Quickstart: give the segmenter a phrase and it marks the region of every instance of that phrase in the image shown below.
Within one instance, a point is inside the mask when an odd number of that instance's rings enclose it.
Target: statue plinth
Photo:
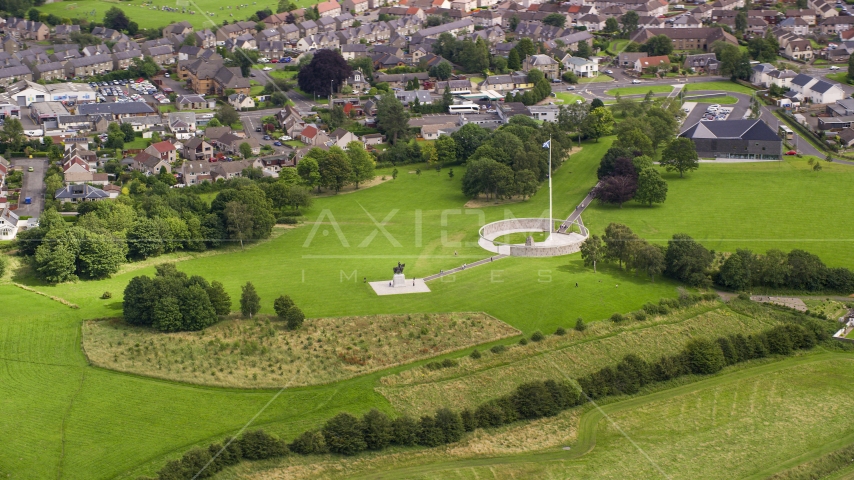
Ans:
[[[400,273],[398,274],[394,274],[393,277],[393,287],[401,287],[406,285],[406,280],[404,274]]]

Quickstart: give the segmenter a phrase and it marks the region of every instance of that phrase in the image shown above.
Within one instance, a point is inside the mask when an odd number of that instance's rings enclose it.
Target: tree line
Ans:
[[[290,213],[311,204],[311,198],[300,177],[291,169],[283,169],[279,179],[263,177],[260,172],[251,169],[244,172],[245,177],[180,190],[169,188],[168,180],[175,180],[170,174],[147,176],[137,173],[120,173],[127,190],[114,201],[85,202],[75,206],[78,214],[76,223],[67,223],[55,209],[49,208],[41,216],[39,226],[19,233],[16,240],[19,255],[29,258],[38,276],[49,282],[56,283],[85,278],[97,279],[111,276],[124,262],[154,257],[179,250],[200,251],[218,247],[226,243],[252,241],[268,238],[277,219],[277,215]],[[197,195],[203,189],[220,191],[210,205]]]
[[[519,385],[509,394],[486,401],[473,409],[465,408],[458,412],[447,408],[440,408],[432,415],[425,415],[417,419],[404,415],[393,419],[375,408],[360,417],[343,412],[330,419],[320,428],[303,432],[289,444],[261,432],[252,432],[250,438],[253,453],[247,456],[243,439],[236,441],[226,439],[227,448],[212,445],[207,451],[197,448],[188,452],[179,460],[170,462],[158,474],[158,480],[203,478],[214,473],[226,465],[236,464],[241,458],[254,459],[280,457],[292,453],[302,455],[330,453],[349,456],[365,451],[380,451],[392,445],[434,447],[460,441],[466,432],[497,427],[519,421],[551,417],[563,411],[606,396],[636,394],[644,387],[688,375],[706,375],[715,373],[727,366],[773,355],[788,356],[800,350],[808,350],[829,339],[834,326],[831,322],[818,320],[797,312],[777,316],[783,323],[753,335],[736,334],[711,339],[700,337],[689,340],[678,354],[663,356],[650,363],[634,353],[627,354],[619,362],[573,380],[533,380]],[[211,473],[199,473],[208,462],[215,467]],[[218,452],[226,457],[222,460],[212,457]]]
[[[296,169],[297,174],[305,186],[312,188],[316,187],[319,194],[321,186],[337,192],[346,185],[353,184],[358,188],[360,184],[375,179],[375,162],[372,155],[365,150],[362,143],[357,141],[348,142],[346,151],[335,145],[326,150],[316,147],[311,149],[299,162]]]
[[[757,287],[815,292],[820,291],[847,293],[854,291],[854,272],[844,267],[829,268],[817,256],[798,248],[787,253],[774,249],[769,250],[764,254],[757,254],[747,249],[738,249],[735,253],[717,255],[686,234],[675,233],[665,246],[649,243],[637,235],[626,225],[611,223],[606,228],[603,236],[590,235],[580,247],[584,264],[595,269],[602,260],[618,264],[619,268],[646,274],[653,282],[656,275],[662,275],[696,287],[710,287],[714,284],[727,289],[742,291]]]

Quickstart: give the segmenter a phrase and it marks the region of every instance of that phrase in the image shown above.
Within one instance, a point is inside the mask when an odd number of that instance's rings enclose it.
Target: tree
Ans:
[[[701,338],[689,341],[685,348],[685,355],[691,372],[697,374],[710,374],[721,370],[726,364],[724,356],[719,344],[710,340]]]
[[[242,250],[244,247],[244,239],[252,238],[254,223],[252,217],[249,212],[247,206],[240,202],[236,201],[230,201],[225,207],[223,214],[225,221],[226,228],[232,238],[239,240]]]
[[[657,170],[651,167],[641,169],[638,178],[637,190],[635,194],[634,199],[639,202],[650,206],[654,203],[663,203],[666,199],[668,188],[667,182],[662,178]]]
[[[849,81],[853,79],[854,79],[854,55],[850,56],[849,55],[848,64],[848,77]]]
[[[455,163],[457,159],[457,148],[455,140],[451,136],[441,135],[434,143],[436,149],[438,160],[441,165],[449,165]]]
[[[98,279],[107,277],[118,271],[120,266],[125,262],[127,254],[127,247],[126,243],[117,238],[107,235],[86,231],[82,236],[77,262],[77,269],[79,274],[89,278]]]
[[[117,7],[112,7],[104,14],[104,25],[109,28],[116,30],[122,31],[128,28],[130,21],[123,11]]]
[[[390,139],[390,143],[396,144],[399,138],[405,138],[408,133],[410,116],[400,101],[395,96],[392,92],[383,93],[377,103],[377,112],[376,117],[378,129]]]
[[[628,34],[633,32],[638,29],[639,15],[635,11],[629,10],[621,17],[620,21],[623,26],[623,30],[624,34]]]
[[[617,175],[605,177],[600,184],[595,190],[595,197],[603,203],[616,204],[621,208],[622,204],[634,198],[635,193],[637,189],[637,183],[636,179],[628,175]]]
[[[358,141],[352,141],[347,144],[347,149],[346,153],[348,158],[351,171],[351,180],[359,189],[359,184],[365,182],[373,180],[376,176],[375,169],[375,163],[370,153],[365,150],[363,144]]]
[[[362,423],[364,430],[363,435],[368,450],[381,450],[387,447],[391,442],[393,438],[393,430],[392,423],[386,414],[381,412],[376,409],[372,409],[362,417]]]
[[[673,45],[672,40],[667,36],[663,34],[654,36],[645,42],[641,48],[641,51],[647,52],[651,56],[657,56],[670,55],[673,51]]]
[[[337,194],[343,186],[349,183],[352,176],[352,172],[348,158],[346,153],[338,147],[333,146],[329,150],[318,162],[321,185],[328,188],[334,189]]]
[[[297,173],[306,185],[311,188],[316,187],[320,188],[320,175],[317,161],[313,158],[306,156],[297,164]]]
[[[310,62],[301,68],[297,76],[298,84],[301,90],[325,96],[330,95],[334,88],[340,88],[353,70],[337,50],[323,49],[317,50]]]
[[[625,225],[621,224],[611,223],[606,227],[603,239],[605,246],[604,257],[610,260],[618,260],[618,263],[621,268],[623,263],[628,263],[631,258],[635,245],[638,241],[637,235],[633,233],[631,229]]]
[[[7,118],[3,128],[2,136],[0,136],[4,142],[8,143],[12,151],[17,151],[20,149],[23,142],[24,134],[23,126],[19,119],[15,118]]]
[[[249,158],[252,154],[252,149],[251,145],[247,142],[243,142],[239,145],[239,149],[243,158]]]
[[[219,121],[221,125],[225,125],[228,126],[234,124],[240,120],[238,112],[230,105],[224,104],[220,106],[215,115],[215,118]]]
[[[629,130],[622,129],[619,133],[618,132],[616,146],[628,149],[641,154],[649,156],[654,154],[654,148],[649,135],[637,128],[633,128]]]
[[[364,437],[362,422],[357,418],[347,413],[341,413],[327,421],[322,430],[326,444],[331,452],[346,455],[353,455],[367,449],[367,444]]]
[[[45,237],[41,244],[36,250],[34,258],[35,266],[41,277],[50,283],[58,283],[77,280],[76,263],[80,248],[78,234],[82,232],[67,230],[52,230]]]
[[[585,331],[587,327],[583,321],[583,319],[579,317],[576,321],[576,323],[574,327],[575,330],[581,332]]]
[[[431,67],[429,74],[434,77],[442,81],[446,80],[450,77],[452,73],[452,69],[451,65],[447,62],[441,62],[437,65]]]
[[[241,296],[240,300],[241,312],[244,316],[248,316],[250,318],[260,310],[260,299],[253,284],[251,282],[247,282],[242,288]]]
[[[584,120],[581,126],[581,133],[586,137],[595,139],[598,143],[599,138],[610,134],[614,123],[614,118],[610,111],[602,106],[591,110]]]
[[[606,21],[604,31],[607,33],[614,33],[618,31],[620,27],[618,22],[615,17],[608,17]]]
[[[566,22],[566,18],[564,15],[557,13],[552,13],[543,18],[542,23],[548,25],[560,28],[564,27]]]
[[[298,307],[294,306],[287,311],[285,320],[289,330],[295,330],[299,328],[303,323],[305,319],[304,313]]]
[[[575,51],[574,56],[585,58],[589,58],[592,54],[592,49],[587,41],[578,42],[578,49]]]
[[[510,50],[507,63],[507,68],[513,71],[519,70],[521,67],[521,60],[518,52],[515,48]]]
[[[649,276],[650,280],[654,283],[655,276],[660,274],[664,271],[665,265],[664,253],[662,247],[655,245],[646,243],[637,247],[634,252],[633,264],[634,268],[643,271]]]
[[[468,159],[486,140],[490,134],[489,130],[483,128],[473,123],[468,123],[450,135],[454,142],[457,150],[456,154],[456,158],[463,161]]]
[[[124,290],[123,299],[123,314],[125,321],[132,325],[143,326],[149,326],[152,324],[154,307],[161,293],[157,289],[152,279],[146,276],[133,277]]]
[[[450,410],[446,408],[441,408],[436,411],[435,420],[435,426],[442,432],[444,439],[444,443],[451,443],[459,441],[462,437],[465,431],[459,413]]]
[[[282,295],[274,301],[274,310],[280,319],[285,320],[290,309],[295,307],[295,303],[293,301],[288,295]]]
[[[179,301],[176,297],[170,296],[163,296],[155,301],[152,313],[152,326],[156,329],[162,332],[175,332],[183,330],[183,317]]]
[[[212,281],[207,291],[208,296],[212,306],[214,307],[215,314],[221,316],[230,314],[231,309],[231,299],[227,292],[226,292],[222,283],[218,281]]]
[[[660,164],[664,166],[667,171],[679,171],[680,177],[684,177],[684,172],[696,170],[699,165],[699,159],[693,141],[684,137],[680,137],[675,139],[666,147],[662,153]]]
[[[601,238],[596,235],[591,235],[583,242],[580,248],[581,253],[585,266],[592,266],[594,270],[596,274],[596,264],[603,259],[605,251],[603,247]]]
[[[738,32],[744,33],[747,28],[748,24],[747,17],[747,13],[744,11],[739,11],[735,18],[735,30]]]
[[[513,14],[511,18],[510,17],[509,26],[511,31],[515,31],[518,26],[519,22],[520,24],[520,19],[518,15],[514,14]]]
[[[154,220],[146,218],[139,218],[131,227],[127,234],[127,240],[130,256],[143,259],[162,254],[164,248],[159,228],[157,224]]]
[[[665,272],[668,276],[693,286],[701,286],[709,283],[706,272],[712,261],[712,255],[707,249],[685,234],[676,234],[669,240],[665,258]]]
[[[520,58],[523,59],[527,58],[529,56],[533,55],[537,52],[537,48],[532,39],[527,37],[524,37],[520,39],[515,48],[518,50]]]
[[[207,293],[201,285],[189,285],[179,296],[179,302],[182,315],[182,330],[193,331],[201,330],[217,321],[217,316],[216,311],[211,303]]]
[[[515,186],[514,190],[516,194],[520,195],[524,198],[529,197],[536,192],[539,184],[536,176],[531,170],[520,170],[515,173]]]

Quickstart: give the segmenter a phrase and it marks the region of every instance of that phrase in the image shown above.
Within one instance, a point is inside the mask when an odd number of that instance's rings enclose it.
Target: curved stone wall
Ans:
[[[573,233],[567,234],[552,233],[552,235],[561,235],[566,241],[551,245],[541,245],[527,246],[523,244],[513,244],[509,245],[503,244],[494,249],[486,247],[484,242],[493,247],[495,238],[507,234],[528,231],[532,232],[549,230],[552,223],[548,219],[536,218],[527,218],[523,219],[513,219],[494,222],[483,226],[479,231],[482,246],[486,249],[495,252],[504,253],[509,246],[509,256],[526,257],[549,257],[566,255],[579,252],[581,244],[585,241],[588,235],[587,229],[579,224],[582,234]]]

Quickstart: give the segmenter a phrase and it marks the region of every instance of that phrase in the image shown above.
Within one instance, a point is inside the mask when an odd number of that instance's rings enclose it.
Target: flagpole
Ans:
[[[550,228],[549,233],[551,234],[553,230],[553,224],[552,201],[552,157],[551,136],[549,136],[549,216]]]

